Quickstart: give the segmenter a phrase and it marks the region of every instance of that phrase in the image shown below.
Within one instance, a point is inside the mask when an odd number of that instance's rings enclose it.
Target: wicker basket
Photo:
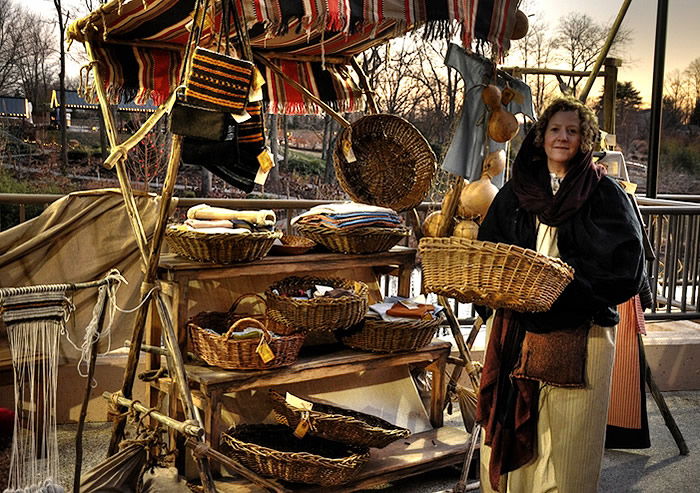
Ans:
[[[282,244],[280,245],[273,245],[271,249],[270,253],[276,255],[298,255],[305,254],[316,246],[315,242],[309,238],[301,236],[289,235],[285,234],[280,240]]]
[[[261,475],[270,476],[292,482],[334,486],[349,482],[369,459],[369,452],[367,448],[351,447],[321,438],[306,435],[303,439],[296,438],[290,429],[283,425],[240,425],[223,433],[222,440],[225,445],[223,451],[245,466]]]
[[[365,319],[361,324],[342,331],[338,331],[338,335],[343,344],[353,348],[367,351],[387,353],[405,351],[413,351],[425,346],[430,343],[439,327],[444,321],[444,317],[441,315],[432,320],[422,320],[388,321],[372,319]]]
[[[343,189],[354,201],[391,208],[398,211],[408,210],[419,204],[429,191],[436,168],[436,157],[428,142],[414,126],[404,119],[393,115],[380,114],[365,116],[344,130],[338,139],[334,154],[334,167],[339,183]],[[348,162],[343,150],[343,145],[350,138],[352,143],[352,148],[356,161]]]
[[[269,286],[265,293],[269,310],[276,310],[283,317],[285,325],[308,331],[317,330],[324,330],[328,331],[350,327],[361,321],[367,312],[368,302],[368,287],[363,282],[334,278],[302,277],[290,276]],[[316,285],[323,285],[346,289],[352,291],[355,295],[335,298],[327,297],[321,297],[305,300],[295,299],[284,294],[301,290],[306,291]],[[280,293],[276,295],[273,291]]]
[[[344,232],[317,225],[306,225],[297,223],[295,226],[300,234],[308,238],[334,252],[356,254],[376,253],[390,250],[394,246],[402,239],[410,234],[410,230],[404,227],[394,228],[363,228],[354,230],[350,232]]]
[[[203,233],[195,231],[181,230],[170,226],[166,231],[166,239],[171,250],[175,253],[195,261],[224,264],[240,262],[250,262],[264,257],[270,249],[275,239],[282,237],[282,232],[255,232],[238,234],[218,233]]]
[[[295,362],[304,340],[304,334],[273,337],[261,322],[253,318],[244,318],[237,321],[222,335],[213,334],[209,329],[219,332],[226,322],[229,314],[216,312],[202,312],[187,323],[194,353],[206,362],[211,365],[226,369],[245,370],[254,370],[274,368],[291,365]],[[266,363],[256,351],[261,342],[259,338],[247,339],[229,339],[237,328],[243,325],[261,328],[263,332],[263,337],[274,354],[274,358]]]
[[[294,430],[302,419],[309,420],[309,434],[350,445],[377,448],[382,448],[396,440],[407,437],[411,434],[410,430],[396,426],[380,418],[375,416],[314,401],[304,397],[308,401],[313,403],[313,408],[309,411],[297,408],[286,402],[285,396],[271,389],[270,396],[273,402],[273,415],[277,421],[288,426]]]
[[[474,303],[495,308],[505,308],[522,312],[547,311],[573,278],[573,269],[561,260],[513,245],[478,241],[452,237],[448,238],[422,238],[419,245],[422,260],[424,291],[447,296],[464,303]]]

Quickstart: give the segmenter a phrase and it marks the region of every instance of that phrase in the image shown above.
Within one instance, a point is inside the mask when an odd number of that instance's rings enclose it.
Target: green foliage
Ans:
[[[700,142],[689,137],[677,136],[666,136],[662,139],[660,155],[662,167],[668,170],[678,170],[686,172],[692,175],[700,176]]]
[[[12,177],[5,169],[0,169],[0,193],[33,194],[31,193],[54,194],[58,194],[63,193],[57,184],[52,184],[41,186],[36,186],[26,182],[21,182]],[[4,230],[19,224],[19,205],[10,205],[4,204],[0,206],[0,229]],[[42,205],[26,205],[26,219],[30,219],[39,215],[43,210]]]
[[[325,162],[320,157],[316,157],[308,154],[290,150],[288,158],[288,171],[292,172],[292,171],[305,176],[315,175],[322,176],[325,170]]]

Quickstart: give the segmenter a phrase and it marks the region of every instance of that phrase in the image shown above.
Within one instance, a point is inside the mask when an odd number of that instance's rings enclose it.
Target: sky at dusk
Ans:
[[[633,0],[622,25],[632,31],[632,41],[623,55],[623,64],[619,72],[619,81],[631,81],[640,92],[645,102],[649,101],[651,96],[657,0]],[[700,0],[669,0],[667,51],[665,73],[668,74],[675,69],[682,71],[696,58],[700,57]],[[535,14],[546,20],[552,28],[556,27],[558,19],[569,12],[576,11],[586,13],[599,22],[610,23],[614,20],[623,0],[530,0],[525,3],[527,14]],[[21,4],[45,16],[56,16],[52,0],[23,0]],[[81,16],[85,14],[85,0],[64,0],[64,4],[80,12]],[[79,64],[69,64],[69,75],[76,76]],[[591,96],[599,96],[600,90],[596,84]],[[81,50],[80,46],[74,45],[71,51]],[[509,65],[516,63],[509,60]]]
[[[623,55],[623,66],[619,68],[618,81],[631,81],[640,92],[645,102],[649,102],[651,95],[657,7],[657,0],[632,0],[622,25],[632,31],[632,41]],[[675,69],[681,71],[686,69],[690,62],[700,56],[700,0],[669,0],[665,71],[666,75]],[[560,17],[574,11],[586,13],[599,22],[610,24],[614,21],[623,0],[530,0],[529,4],[534,5],[534,9],[527,9],[525,14],[533,14],[536,10],[554,28]],[[596,86],[590,95],[597,96],[600,90]]]

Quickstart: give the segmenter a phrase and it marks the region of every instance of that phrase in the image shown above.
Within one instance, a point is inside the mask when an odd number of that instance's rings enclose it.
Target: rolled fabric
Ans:
[[[190,208],[187,213],[188,219],[213,220],[244,220],[260,226],[274,226],[276,222],[276,216],[273,210],[244,211],[240,211],[223,208],[209,206],[205,204],[199,204]]]

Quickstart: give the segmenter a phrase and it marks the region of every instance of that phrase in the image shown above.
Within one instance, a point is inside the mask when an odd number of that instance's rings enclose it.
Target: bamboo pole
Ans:
[[[617,34],[632,0],[623,0],[623,1],[613,25],[609,31],[603,47],[597,58],[588,78],[585,86],[580,95],[580,101],[585,103],[595,80],[599,73],[601,67],[609,52],[615,37]]]
[[[147,243],[146,236],[142,222],[138,212],[131,185],[122,159],[116,163],[117,174],[125,204],[126,209],[143,262],[148,264]],[[105,124],[106,130],[111,149],[115,149],[119,145],[112,114],[109,110],[109,103],[105,92],[103,79],[98,69],[93,69],[94,84]],[[93,50],[91,41],[86,40],[84,44],[90,62],[94,64],[98,63]]]
[[[103,392],[102,396],[109,401],[125,407],[133,407],[133,409],[143,414],[147,413],[155,420],[173,429],[186,436],[191,437],[198,438],[203,436],[205,432],[203,428],[197,423],[190,421],[181,422],[159,412],[148,408],[139,402],[125,398],[117,393]]]

